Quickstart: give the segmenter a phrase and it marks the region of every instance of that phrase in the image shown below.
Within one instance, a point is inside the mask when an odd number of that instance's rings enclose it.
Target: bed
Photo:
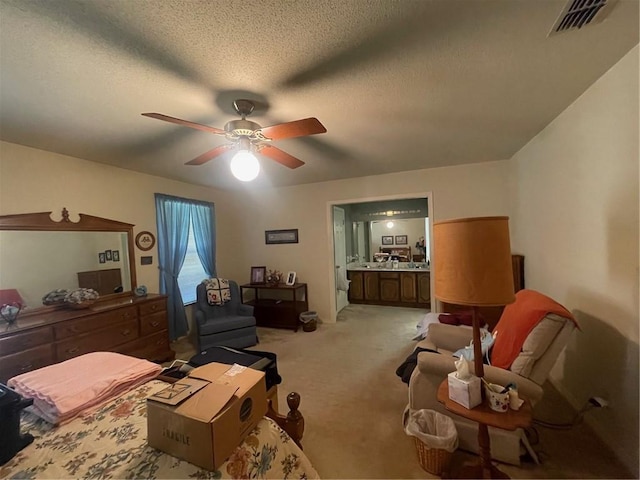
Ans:
[[[299,446],[272,418],[264,417],[227,460],[215,471],[208,471],[147,446],[146,398],[167,387],[167,383],[156,378],[118,395],[97,407],[84,412],[69,422],[56,426],[27,411],[23,411],[21,421],[21,433],[31,433],[35,438],[32,443],[19,452],[0,469],[0,478],[54,479],[73,478],[264,478],[295,479],[319,478],[317,473]]]

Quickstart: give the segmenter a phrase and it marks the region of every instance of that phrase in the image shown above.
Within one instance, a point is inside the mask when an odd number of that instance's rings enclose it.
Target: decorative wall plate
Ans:
[[[135,240],[135,244],[140,250],[145,251],[151,250],[154,246],[156,241],[154,236],[151,232],[147,231],[141,231],[136,235]]]

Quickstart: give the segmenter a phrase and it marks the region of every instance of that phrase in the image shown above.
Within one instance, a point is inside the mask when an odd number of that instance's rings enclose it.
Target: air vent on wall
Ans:
[[[565,31],[579,29],[587,25],[601,22],[608,14],[617,0],[569,0],[569,1],[554,24],[548,36],[560,33]]]

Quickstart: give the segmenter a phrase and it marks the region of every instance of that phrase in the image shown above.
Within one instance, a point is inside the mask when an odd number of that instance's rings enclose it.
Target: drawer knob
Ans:
[[[153,327],[155,327],[159,326],[159,322],[155,321],[154,321],[149,324]]]
[[[79,350],[79,346],[78,348],[77,346],[70,349],[66,350],[67,353],[72,354],[77,353]]]
[[[33,368],[33,364],[31,363],[27,363],[29,364],[25,364],[20,367],[20,371],[27,371],[32,369]]]
[[[127,336],[131,334],[131,330],[130,329],[126,329],[122,331],[121,330],[121,335],[123,336]]]

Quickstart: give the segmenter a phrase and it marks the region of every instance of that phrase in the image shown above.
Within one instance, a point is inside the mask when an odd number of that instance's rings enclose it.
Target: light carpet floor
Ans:
[[[439,478],[424,471],[420,466],[412,439],[404,433],[401,417],[407,402],[407,387],[395,374],[396,369],[415,347],[416,325],[427,311],[418,309],[364,305],[350,305],[342,310],[335,324],[318,324],[317,331],[311,332],[258,328],[260,343],[252,349],[275,352],[278,356],[278,369],[283,381],[278,388],[280,413],[288,411],[285,398],[288,392],[295,391],[301,394],[300,410],[305,417],[304,450],[323,479],[340,478]],[[534,447],[540,454],[542,465],[526,460],[520,467],[498,464],[500,470],[514,478],[631,478],[616,459],[583,423],[567,431],[536,428],[540,440]],[[178,358],[187,359],[194,354],[194,347],[184,338],[173,344]],[[474,455],[456,451],[452,460],[454,466],[475,459]],[[552,388],[546,401],[564,402]],[[570,413],[565,404],[560,407],[551,411]],[[567,416],[555,420],[563,421]]]

